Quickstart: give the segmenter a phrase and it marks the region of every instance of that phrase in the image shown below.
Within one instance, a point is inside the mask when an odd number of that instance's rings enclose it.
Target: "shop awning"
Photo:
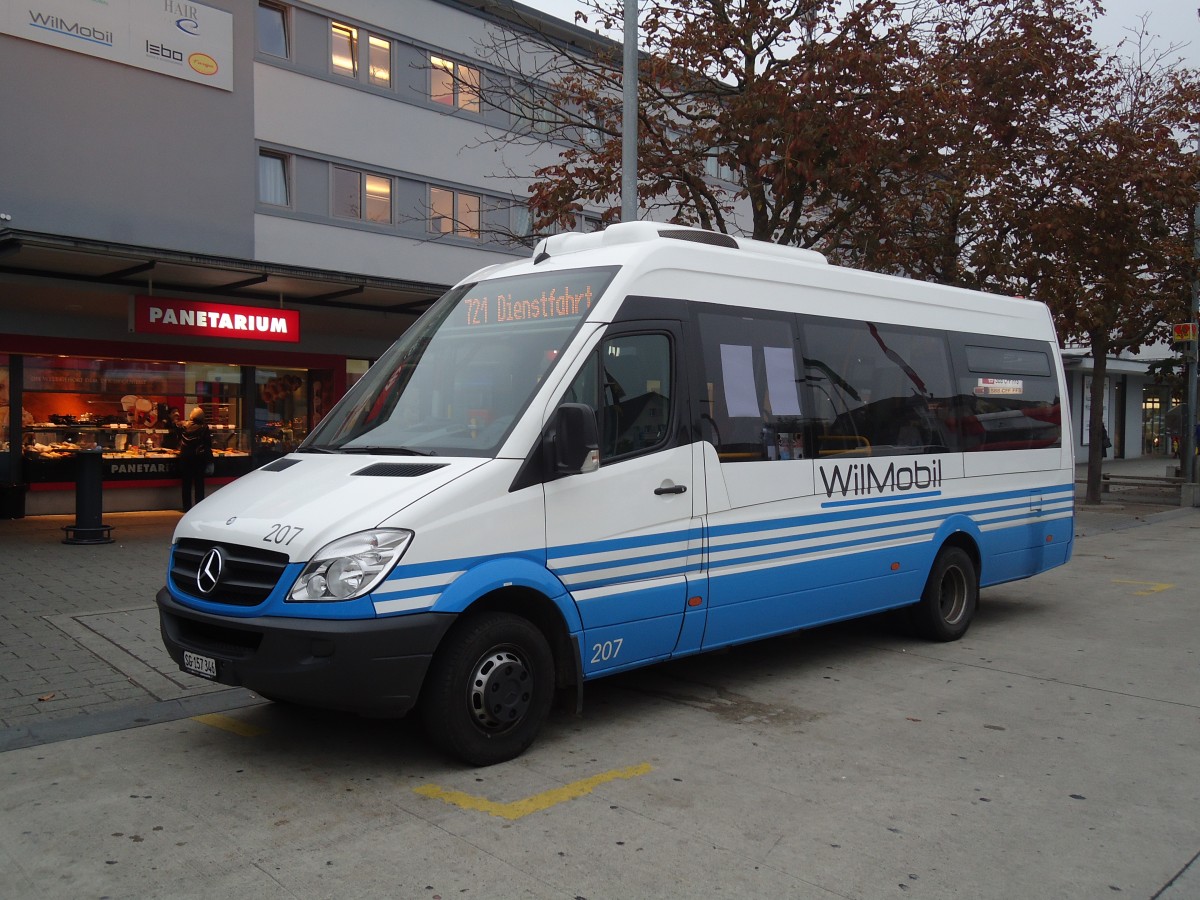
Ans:
[[[419,315],[449,286],[240,259],[227,258],[10,229],[0,229],[0,274],[120,286],[141,294],[194,293],[270,303],[285,303]]]

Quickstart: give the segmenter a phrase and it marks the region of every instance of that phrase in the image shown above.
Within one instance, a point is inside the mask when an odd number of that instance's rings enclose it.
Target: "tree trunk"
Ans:
[[[1108,342],[1101,337],[1093,334],[1089,334],[1094,366],[1090,388],[1090,413],[1087,425],[1089,437],[1087,478],[1085,504],[1101,504],[1101,481],[1105,431],[1103,423],[1104,407],[1104,387],[1106,379]]]

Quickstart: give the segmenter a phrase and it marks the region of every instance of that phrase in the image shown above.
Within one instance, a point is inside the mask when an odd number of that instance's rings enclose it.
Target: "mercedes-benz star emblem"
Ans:
[[[215,589],[222,573],[223,565],[223,558],[218,548],[213,547],[203,558],[196,576],[197,586],[201,593],[208,594]]]

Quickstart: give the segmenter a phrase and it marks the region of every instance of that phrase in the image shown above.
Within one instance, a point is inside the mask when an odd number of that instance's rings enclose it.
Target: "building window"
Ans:
[[[480,112],[481,106],[480,73],[477,68],[439,57],[430,56],[431,74],[430,96],[434,102],[465,111],[476,113]]]
[[[514,236],[520,238],[534,237],[532,226],[532,215],[527,205],[517,203],[510,208],[510,227]]]
[[[368,43],[369,81],[373,85],[390,88],[392,83],[391,78],[391,41],[371,34]]]
[[[366,203],[366,220],[382,224],[391,224],[392,220],[391,191],[391,179],[384,176],[368,174],[365,178]]]
[[[332,213],[335,217],[358,219],[383,224],[392,224],[392,186],[390,177],[365,173],[355,170],[334,166],[332,181]]]
[[[333,172],[332,211],[334,216],[339,217],[359,219],[362,213],[361,195],[362,183],[362,176],[360,172],[335,166]]]
[[[563,124],[552,100],[541,87],[528,84],[518,89],[512,99],[514,104],[513,112],[514,124],[520,129],[542,137],[548,137],[556,132]]]
[[[358,46],[357,28],[334,22],[331,25],[331,64],[334,72],[352,78],[357,78],[358,66],[357,54]]]
[[[516,237],[530,237],[538,239],[564,233],[590,233],[604,230],[604,224],[598,215],[577,212],[573,214],[571,224],[563,225],[556,222],[546,225],[536,231],[532,229],[532,214],[527,206],[520,205],[512,207],[511,226]]]
[[[713,179],[736,184],[738,180],[737,173],[727,163],[723,162],[721,158],[723,151],[719,149],[713,149],[706,158],[706,174]]]
[[[285,9],[268,3],[260,3],[258,7],[257,20],[258,50],[263,53],[286,59],[288,58],[287,18]]]
[[[287,160],[284,156],[266,151],[260,151],[258,169],[258,199],[261,203],[285,207],[290,206],[287,175]]]
[[[462,237],[475,239],[479,238],[480,218],[480,199],[478,195],[438,188],[430,188],[430,230],[435,233],[445,235],[453,234]]]

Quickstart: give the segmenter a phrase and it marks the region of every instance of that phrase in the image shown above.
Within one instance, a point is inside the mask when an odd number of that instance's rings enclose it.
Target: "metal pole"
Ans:
[[[1195,444],[1195,431],[1197,423],[1197,364],[1200,351],[1200,335],[1187,347],[1186,384],[1187,393],[1182,450],[1181,474],[1187,484],[1196,483]],[[1191,287],[1190,321],[1193,329],[1197,328],[1200,321],[1200,274],[1194,270]],[[1193,255],[1194,267],[1200,263],[1200,203],[1196,204],[1193,219]],[[1200,153],[1200,134],[1197,138],[1197,152]],[[1200,18],[1200,7],[1196,14]]]
[[[624,0],[623,86],[621,196],[621,221],[630,222],[637,220],[638,203],[637,196],[637,113],[638,49],[637,45],[638,31],[638,0]]]
[[[1184,424],[1183,445],[1183,464],[1181,473],[1187,484],[1196,483],[1195,432],[1197,421],[1197,382],[1198,352],[1200,352],[1200,339],[1190,342],[1187,352],[1187,364],[1186,368],[1187,388],[1186,420]],[[1190,321],[1194,329],[1200,321],[1200,274],[1194,271],[1191,287]],[[1194,210],[1193,225],[1193,253],[1194,265],[1200,266],[1200,202]]]

